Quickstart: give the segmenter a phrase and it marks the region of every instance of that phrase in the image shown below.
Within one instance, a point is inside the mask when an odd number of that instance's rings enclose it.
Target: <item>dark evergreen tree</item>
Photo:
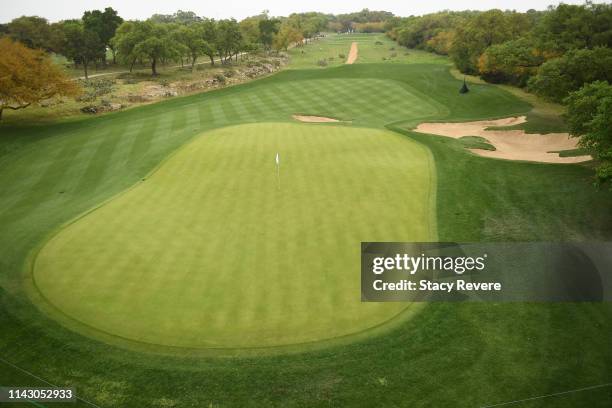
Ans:
[[[469,91],[469,89],[466,82],[465,77],[463,83],[463,84],[459,92],[462,94],[468,93]]]

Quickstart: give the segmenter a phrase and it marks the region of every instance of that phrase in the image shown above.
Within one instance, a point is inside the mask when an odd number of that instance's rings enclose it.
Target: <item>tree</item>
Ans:
[[[442,31],[438,32],[435,36],[426,41],[426,48],[429,50],[441,55],[448,55],[454,41],[455,33],[453,29],[448,31]]]
[[[92,61],[101,59],[105,54],[105,48],[103,43],[95,32],[85,29],[81,21],[72,21],[64,22],[63,26],[64,36],[64,43],[62,47],[62,54],[67,57],[72,59],[75,63],[83,65],[85,78],[88,79],[88,69],[89,65]]]
[[[282,49],[287,50],[291,44],[298,44],[302,42],[304,37],[300,31],[296,28],[286,23],[280,26],[281,27],[278,33],[274,37],[273,44],[273,48],[278,51]]]
[[[589,151],[593,157],[599,161],[596,171],[597,182],[601,183],[612,180],[612,85],[604,81],[597,81],[586,85],[577,91],[571,93],[565,100],[568,108],[566,119],[572,135],[576,137],[580,136],[579,145]]]
[[[10,37],[22,43],[30,48],[40,48],[47,49],[47,40],[49,33],[49,24],[47,20],[43,18],[35,16],[24,16],[14,19],[8,23],[7,28]]]
[[[490,82],[499,83],[506,82],[522,87],[526,85],[528,79],[537,72],[538,67],[544,62],[544,57],[529,39],[525,38],[518,38],[520,39],[508,41],[504,43],[494,45],[486,49],[479,59],[478,64],[478,69],[482,78]]]
[[[148,59],[151,65],[152,76],[158,76],[157,65],[160,60],[167,59],[171,59],[177,57],[180,53],[179,44],[171,35],[166,25],[162,24],[155,24],[150,22],[146,22],[139,28],[146,32],[140,38],[139,42],[135,44],[133,51],[134,55],[144,59]]]
[[[113,63],[116,63],[116,52],[112,41],[111,40],[114,36],[118,27],[123,23],[123,20],[113,8],[107,7],[103,12],[99,10],[85,11],[82,18],[85,29],[96,33],[101,42],[112,51],[113,57]]]
[[[57,67],[43,51],[30,49],[19,43],[7,38],[0,38],[0,81],[0,120],[4,109],[16,110],[25,108],[34,103],[56,96],[69,96],[76,95],[79,90],[78,86]]]
[[[203,29],[201,25],[197,24],[186,25],[178,26],[174,34],[176,40],[184,46],[188,53],[190,58],[192,71],[193,69],[194,71],[196,62],[198,57],[208,51],[211,46],[203,40]]]
[[[279,29],[280,21],[276,19],[265,18],[259,21],[259,28],[260,36],[259,40],[264,47],[265,50],[270,50],[274,39],[275,34],[278,33]]]
[[[612,47],[612,4],[595,4],[588,2],[584,5],[576,5],[560,4],[555,8],[550,8],[542,18],[536,29],[536,36],[540,42],[540,48],[559,55],[576,48],[593,48],[599,46],[605,46]]]
[[[215,46],[220,57],[224,63],[235,54],[237,56],[241,49],[241,45],[243,44],[239,25],[235,19],[229,19],[227,20],[221,20],[217,23],[216,32],[216,39]]]
[[[200,25],[203,38],[205,45],[202,51],[204,55],[208,56],[212,65],[214,65],[214,58],[217,52],[218,35],[217,30],[217,22],[213,19],[205,19]]]
[[[518,38],[523,34],[529,30],[531,21],[526,15],[513,12],[503,12],[500,10],[489,10],[469,19],[468,23],[463,26],[458,26],[453,44],[450,50],[450,55],[457,67],[461,72],[474,74],[478,72],[478,61],[483,52],[490,46]]]
[[[586,83],[600,80],[612,82],[612,49],[605,47],[591,49],[571,50],[561,57],[552,59],[543,64],[539,69],[536,76],[532,77],[528,83],[528,90],[553,101],[560,102],[571,92],[577,90]]]
[[[187,25],[201,22],[203,19],[196,14],[196,13],[192,11],[187,11],[179,10],[171,15],[155,14],[149,18],[149,21],[156,23],[175,23],[183,25]]]
[[[145,40],[149,34],[148,25],[146,22],[138,21],[126,21],[117,28],[115,36],[111,40],[112,44],[118,55],[121,61],[130,65],[130,72],[132,72],[134,64],[137,62],[138,56],[135,51],[135,48],[137,44]]]
[[[246,44],[257,44],[259,41],[261,33],[260,34],[259,23],[262,19],[268,17],[264,14],[260,14],[260,15],[248,17],[239,22],[240,29],[243,39]]]

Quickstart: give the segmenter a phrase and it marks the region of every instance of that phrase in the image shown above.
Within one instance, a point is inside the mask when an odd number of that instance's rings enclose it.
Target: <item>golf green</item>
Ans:
[[[435,171],[429,149],[401,135],[389,131],[341,125],[282,123],[262,123],[227,127],[203,133],[162,163],[159,168],[132,188],[63,227],[48,240],[37,255],[33,269],[34,283],[44,298],[67,318],[84,326],[121,338],[157,345],[194,348],[245,348],[300,344],[354,334],[391,320],[407,307],[402,303],[361,303],[359,283],[360,241],[435,241],[434,207]],[[281,171],[277,174],[275,155],[279,153]]]

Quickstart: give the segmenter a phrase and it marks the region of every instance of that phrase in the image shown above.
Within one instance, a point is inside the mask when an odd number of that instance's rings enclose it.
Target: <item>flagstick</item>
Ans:
[[[280,157],[278,151],[276,154],[275,161],[277,169],[277,187],[279,191],[280,189]]]

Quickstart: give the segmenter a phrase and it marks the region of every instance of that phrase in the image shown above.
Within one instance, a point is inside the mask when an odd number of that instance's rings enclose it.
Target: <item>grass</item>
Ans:
[[[70,330],[33,305],[24,286],[24,266],[41,243],[68,221],[96,206],[142,181],[163,160],[202,132],[252,122],[294,123],[289,114],[302,111],[355,120],[341,129],[365,128],[377,135],[385,125],[404,135],[406,144],[421,143],[431,151],[435,161],[437,230],[440,241],[610,240],[612,236],[612,193],[591,187],[592,170],[585,166],[524,163],[487,159],[467,152],[460,141],[413,133],[407,130],[422,120],[471,120],[525,114],[532,106],[498,87],[474,83],[468,96],[457,94],[462,82],[449,75],[446,64],[359,63],[329,69],[289,70],[256,82],[97,117],[45,125],[18,124],[0,126],[0,249],[0,342],[3,358],[54,384],[75,386],[79,395],[101,406],[194,407],[207,406],[435,406],[464,407],[481,406],[610,382],[612,359],[609,336],[612,331],[612,309],[609,304],[480,304],[432,303],[384,333],[318,349],[304,349],[285,354],[223,358],[185,354],[171,355],[116,346]],[[559,407],[609,407],[610,388],[538,400]],[[0,384],[25,385],[37,384],[31,377],[0,362]],[[409,214],[396,221],[400,230],[416,220]],[[321,133],[337,126],[313,125]],[[337,210],[341,218],[353,205]],[[341,151],[357,148],[347,142]],[[400,165],[383,160],[379,166]],[[395,190],[402,191],[403,183],[396,183]],[[369,221],[375,226],[378,216]],[[87,406],[81,402],[69,406]]]
[[[531,104],[533,108],[525,114],[527,122],[516,125],[504,127],[494,127],[494,129],[507,130],[523,130],[527,133],[551,133],[568,132],[567,125],[562,117],[565,112],[565,107],[559,104],[547,101],[536,95],[514,86],[499,84],[494,86],[496,86]],[[484,84],[487,82],[476,76],[462,74],[455,68],[451,68],[450,72],[455,78],[463,80],[463,77],[472,84]]]
[[[477,136],[465,136],[458,139],[463,146],[468,149],[477,149],[495,151],[495,147],[485,138]]]
[[[290,49],[289,53],[291,60],[290,68],[297,69],[313,68],[322,69],[317,62],[323,60],[327,61],[327,67],[335,67],[345,64],[352,42],[358,42],[358,57],[355,63],[403,63],[409,63],[422,64],[427,63],[448,65],[448,60],[443,57],[417,50],[410,50],[397,44],[383,34],[345,34],[337,35],[329,34],[324,37],[314,40],[306,45]],[[339,57],[344,54],[344,58]]]
[[[553,153],[558,153],[560,157],[573,157],[587,155],[590,153],[585,149],[581,148],[577,148],[575,149],[556,151],[551,152]]]
[[[72,318],[109,334],[149,344],[198,348],[246,348],[298,344],[339,337],[369,329],[390,320],[407,307],[403,303],[362,303],[358,295],[360,280],[352,271],[360,270],[359,245],[346,245],[363,241],[430,241],[436,238],[428,204],[434,182],[428,150],[388,131],[336,126],[267,123],[233,126],[202,134],[170,158],[155,173],[124,194],[66,227],[46,244],[36,258],[34,277],[37,288],[52,305]],[[280,152],[282,162],[279,182],[274,165],[275,152]],[[410,213],[416,222],[396,223]]]

